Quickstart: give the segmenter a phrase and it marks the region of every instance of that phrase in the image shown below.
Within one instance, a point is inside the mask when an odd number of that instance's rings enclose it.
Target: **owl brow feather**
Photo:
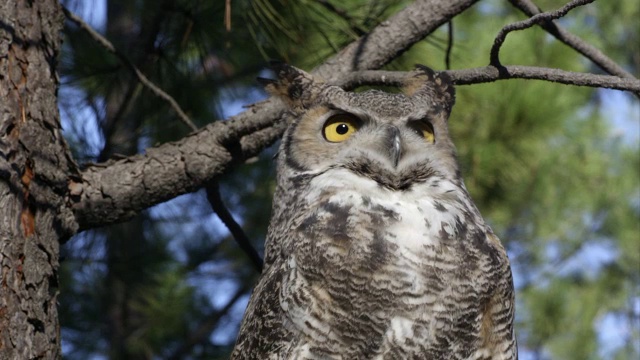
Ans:
[[[325,107],[329,110],[327,113],[327,117],[331,117],[331,116],[343,114],[352,116],[356,118],[361,122],[361,125],[364,125],[370,122],[371,119],[370,116],[364,113],[357,112],[346,110],[339,106],[332,103],[320,104]]]

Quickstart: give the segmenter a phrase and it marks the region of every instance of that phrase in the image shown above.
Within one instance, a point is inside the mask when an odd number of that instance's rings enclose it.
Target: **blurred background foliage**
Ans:
[[[466,183],[480,209],[507,247],[513,266],[517,291],[517,330],[521,359],[636,359],[640,357],[640,104],[632,94],[566,86],[536,81],[514,80],[460,87],[450,124]],[[151,208],[129,222],[78,234],[62,247],[60,311],[64,356],[68,359],[225,359],[230,351],[257,272],[213,212],[202,190]],[[270,74],[264,69],[268,59],[280,59],[309,70],[411,2],[384,0],[282,0],[186,1],[63,0],[65,6],[86,19],[156,84],[173,97],[199,127],[225,118],[266,96],[253,78]],[[129,70],[71,23],[67,23],[60,65],[61,84],[59,101],[65,134],[81,166],[142,152],[146,147],[180,138],[191,132],[164,103],[139,84]],[[637,77],[640,69],[640,6],[636,0],[603,1],[572,11],[560,24],[599,48]],[[228,173],[219,182],[223,200],[261,253],[268,223],[274,179],[273,147]],[[503,25],[525,18],[506,1],[485,0],[454,19],[450,65],[453,70],[487,65],[494,36]],[[537,27],[509,35],[501,53],[502,63],[554,67],[575,71],[601,72],[587,60]],[[444,26],[387,66],[390,70],[408,70],[417,62],[440,70],[446,67],[448,28]],[[536,4],[547,11],[564,5],[564,1],[540,0]]]

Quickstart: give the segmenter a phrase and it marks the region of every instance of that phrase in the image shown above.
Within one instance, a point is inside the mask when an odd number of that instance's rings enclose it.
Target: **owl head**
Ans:
[[[280,63],[273,66],[277,80],[261,79],[269,93],[283,100],[289,109],[285,116],[289,124],[279,152],[279,177],[296,178],[307,178],[330,172],[349,172],[374,181],[380,186],[397,191],[403,191],[434,178],[454,180],[459,178],[454,146],[449,137],[447,122],[455,100],[455,92],[450,78],[445,73],[437,73],[426,67],[418,66],[406,80],[401,93],[389,93],[377,90],[361,92],[350,92],[326,83],[299,69]]]

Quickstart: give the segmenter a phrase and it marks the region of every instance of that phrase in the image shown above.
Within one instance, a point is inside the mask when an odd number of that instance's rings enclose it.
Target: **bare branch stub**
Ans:
[[[540,13],[531,17],[528,19],[507,25],[500,30],[495,39],[490,52],[490,64],[500,69],[501,65],[499,58],[499,51],[506,38],[507,34],[513,31],[522,30],[529,28],[537,24],[557,19],[563,17],[570,11],[576,7],[591,3],[596,0],[572,0],[560,9],[553,11]]]
[[[193,131],[197,130],[197,127],[181,108],[174,98],[169,95],[151,81],[123,54],[117,50],[110,41],[96,31],[79,17],[64,7],[62,7],[64,13],[67,18],[78,26],[100,45],[109,52],[113,54],[125,65],[129,68],[143,85],[149,89],[152,93],[166,102],[174,109],[179,119]]]

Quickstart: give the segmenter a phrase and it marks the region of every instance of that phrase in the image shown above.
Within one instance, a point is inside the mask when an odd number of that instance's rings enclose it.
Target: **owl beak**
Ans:
[[[389,155],[394,167],[396,167],[402,154],[402,146],[400,132],[398,128],[394,126],[390,126],[387,135],[387,139],[389,143]]]

